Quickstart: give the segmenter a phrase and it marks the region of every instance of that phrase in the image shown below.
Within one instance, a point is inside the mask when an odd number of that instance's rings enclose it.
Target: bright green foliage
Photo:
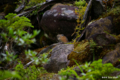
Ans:
[[[3,57],[2,59],[0,56],[0,61],[1,59],[0,63],[3,61],[11,62],[15,60],[16,58],[15,54],[13,50],[15,48],[14,46],[17,46],[26,47],[30,46],[31,43],[35,43],[35,41],[36,41],[34,37],[41,31],[33,30],[33,34],[31,34],[26,31],[24,31],[24,28],[30,27],[33,28],[35,27],[31,25],[33,24],[31,24],[29,19],[23,16],[21,17],[20,17],[15,14],[11,13],[5,16],[6,20],[5,19],[1,20],[0,21],[0,28],[1,30],[0,35],[2,39],[2,45],[3,45],[1,49],[1,53],[0,55],[4,56]],[[9,43],[8,49],[10,50],[4,51],[4,49],[7,43],[8,45]],[[13,44],[14,42],[14,45]]]
[[[34,59],[34,62],[36,65],[41,64],[42,65],[48,62],[50,60],[47,58],[48,54],[46,53],[42,54],[38,57],[36,57],[37,52],[30,50],[26,51],[25,50],[26,58],[31,60],[32,62]]]
[[[46,72],[43,68],[36,68],[34,65],[29,67],[25,69],[24,68],[23,64],[19,63],[15,68],[15,71],[19,73],[18,74],[21,76],[21,80],[38,80],[36,79],[40,76],[39,75]]]
[[[20,46],[16,48],[23,47],[25,48],[28,49],[28,46],[30,46],[30,44],[35,42],[35,38],[34,37],[41,31],[33,30],[33,33],[31,34],[26,31],[24,31],[24,28],[34,28],[30,22],[31,21],[27,18],[23,16],[21,17],[20,17],[15,14],[11,13],[4,17],[7,19],[5,20],[6,19],[0,20],[0,25],[1,33],[0,33],[2,40],[2,44],[5,44],[2,47],[0,57],[0,64],[2,64],[4,62],[6,62],[5,66],[4,64],[3,64],[6,68],[6,66],[10,64],[10,66],[14,65],[14,66],[16,65],[15,70],[14,72],[6,71],[0,71],[0,80],[10,79],[13,80],[37,80],[37,79],[42,73],[47,72],[42,68],[38,68],[34,66],[27,67],[25,70],[23,64],[19,63],[20,64],[17,64],[19,61],[20,60],[16,58],[18,57],[16,56],[14,51],[15,47],[13,46],[18,46],[18,45]],[[47,54],[45,54],[45,53],[39,56],[35,56],[37,55],[37,53],[31,50],[27,50],[25,51],[25,49],[24,49],[26,56],[27,59],[29,60],[29,59],[33,61],[34,61],[33,64],[38,65],[38,64],[43,65],[49,61],[48,57],[47,59]],[[7,47],[9,48],[4,51],[4,49],[7,44],[10,45]]]
[[[0,20],[0,27],[2,30],[1,34],[0,34],[2,37],[4,42],[14,42],[21,46],[26,46],[30,45],[30,44],[35,42],[34,36],[35,37],[40,31],[35,30],[34,29],[33,34],[30,34],[23,30],[25,27],[32,27],[33,28],[32,24],[31,24],[29,19],[23,16],[22,17],[16,16],[16,14],[11,13],[6,16],[4,17],[8,20]]]
[[[0,69],[0,80],[6,80],[12,78],[12,79],[15,78],[21,79],[21,78],[17,72],[15,71],[10,72],[12,71],[1,71]]]
[[[69,76],[74,75],[77,77],[79,77],[75,71],[76,70],[74,70],[69,67],[65,70],[66,69],[61,69],[61,72],[60,70],[58,74],[62,76],[63,76],[65,77],[60,77],[60,80],[69,80]]]
[[[29,8],[33,6],[37,6],[35,5],[45,2],[47,0],[30,0],[26,7],[25,8],[25,9]]]
[[[29,5],[31,4],[35,4],[33,5],[40,3],[47,1],[45,0],[30,0]]]
[[[32,27],[33,28],[32,24],[31,24],[29,19],[23,16],[22,17],[16,16],[17,14],[10,13],[6,16],[4,17],[8,20],[6,20],[7,24],[5,26],[3,23],[3,26],[0,26],[1,28],[5,27],[5,30],[7,27],[9,31],[9,28],[12,28],[13,30],[14,31],[18,29],[20,29],[20,30],[24,28],[25,27]]]
[[[0,63],[2,63],[2,61],[12,62],[13,61],[17,58],[17,55],[12,54],[14,53],[9,53],[7,50],[6,53],[7,54],[1,53],[3,57],[3,59],[1,59]]]
[[[120,69],[113,67],[114,66],[110,63],[102,64],[102,60],[101,59],[97,61],[95,61],[89,66],[88,67],[84,66],[83,67],[84,70],[88,72],[83,76],[82,75],[82,79],[89,79],[93,80],[102,79],[103,76],[108,77],[112,72],[116,71],[120,71]]]
[[[102,60],[100,58],[100,60],[92,62],[91,64],[89,63],[85,63],[85,65],[83,65],[80,69],[80,70],[82,73],[81,72],[82,77],[81,77],[74,71],[72,70],[74,69],[68,68],[65,70],[63,70],[59,71],[59,73],[62,77],[61,76],[61,80],[68,80],[69,76],[75,75],[76,76],[78,80],[100,80],[98,79],[102,80],[102,77],[106,77],[110,76],[111,73],[115,71],[120,71],[120,69],[113,67],[114,66],[110,63],[102,64]],[[82,67],[83,70],[81,70]],[[84,73],[83,71],[84,69]],[[106,80],[108,80],[107,78]]]
[[[80,1],[76,1],[75,4],[77,6],[85,6],[86,5],[86,1],[84,0],[78,0]]]

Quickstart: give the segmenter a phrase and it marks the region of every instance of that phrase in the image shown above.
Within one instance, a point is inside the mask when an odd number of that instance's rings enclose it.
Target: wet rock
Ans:
[[[56,37],[57,34],[63,34],[70,40],[72,39],[71,35],[74,31],[74,29],[76,25],[77,16],[79,16],[74,12],[76,8],[76,7],[65,5],[61,4],[57,4],[55,5],[49,10],[44,13],[42,18],[41,21],[41,25],[42,29],[46,32],[51,40],[55,41],[57,40]]]
[[[113,51],[108,52],[103,58],[103,63],[111,63],[115,66],[118,66],[120,63],[119,58],[120,60],[120,43],[118,43]]]
[[[94,34],[99,33],[107,32],[108,33],[112,33],[112,27],[113,29],[112,21],[112,17],[109,16],[109,17],[99,19],[99,20],[92,22],[89,23],[86,30],[86,34],[85,37],[87,38]]]
[[[116,43],[116,38],[111,35],[112,31],[113,32],[112,17],[108,16],[110,17],[103,18],[93,22],[90,24],[89,22],[89,26],[88,24],[86,31],[86,36],[85,34],[86,39],[91,40],[92,39],[100,46],[109,45],[107,44],[112,44]]]
[[[69,62],[67,59],[67,57],[71,52],[73,50],[74,46],[73,44],[59,44],[61,45],[57,45],[57,46],[53,48],[52,52],[49,54],[51,55],[50,60],[44,67],[48,72],[58,72],[60,69],[65,68],[67,67],[67,63]]]
[[[108,45],[116,43],[116,38],[109,34],[105,33],[98,33],[94,34],[86,39],[91,40],[92,40],[96,43],[98,44],[96,45],[103,46],[108,46]]]

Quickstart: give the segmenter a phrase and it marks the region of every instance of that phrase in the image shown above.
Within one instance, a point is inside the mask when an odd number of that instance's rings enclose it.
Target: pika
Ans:
[[[55,46],[60,44],[64,44],[68,42],[68,41],[67,37],[62,34],[58,34],[57,37],[57,38],[59,42],[57,43],[55,43],[47,47],[39,52],[37,56],[41,56],[39,55],[45,53],[51,49]],[[31,61],[25,65],[25,69],[27,67],[34,62],[34,61],[35,60]]]
[[[62,34],[58,34],[57,37],[58,41],[62,43],[67,43],[68,41],[67,37]]]

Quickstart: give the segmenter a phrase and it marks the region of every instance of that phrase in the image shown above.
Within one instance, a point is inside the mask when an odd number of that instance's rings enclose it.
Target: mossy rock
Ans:
[[[113,26],[112,23],[112,17],[108,16],[110,17],[102,18],[100,19],[95,21],[88,24],[85,37],[87,38],[97,33],[104,33],[102,32],[112,33]]]
[[[110,10],[102,15],[102,17],[104,17],[111,16],[113,19],[114,31],[114,33],[119,34],[120,34],[120,26],[119,28],[120,22],[120,9],[119,11],[120,7],[120,6],[118,6],[116,7],[111,10]]]
[[[75,65],[74,59],[75,60],[79,63],[80,62],[81,63],[85,63],[83,62],[91,60],[92,57],[90,52],[89,43],[88,41],[82,41],[81,43],[80,41],[76,47],[74,47],[74,49],[68,56],[68,60],[70,60],[69,64],[67,65],[71,66]]]
[[[115,66],[118,66],[120,63],[119,59],[120,61],[120,43],[119,43],[115,45],[115,49],[107,53],[103,58],[103,63],[111,63]]]

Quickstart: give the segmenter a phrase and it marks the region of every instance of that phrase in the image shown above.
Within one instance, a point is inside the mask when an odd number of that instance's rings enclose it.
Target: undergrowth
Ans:
[[[11,13],[5,16],[6,19],[4,19],[0,20],[0,31],[1,29],[0,35],[1,45],[2,43],[0,50],[0,68],[4,69],[2,70],[0,70],[0,80],[32,80],[36,80],[42,73],[47,72],[41,67],[38,68],[35,66],[40,64],[41,66],[48,62],[47,54],[43,54],[39,56],[35,56],[38,54],[36,52],[29,49],[31,45],[31,44],[36,42],[35,37],[40,31],[38,30],[32,30],[34,31],[31,33],[29,33],[29,29],[32,28],[32,29],[35,27],[29,22],[31,21],[27,18],[23,16],[21,17],[17,16],[17,14]],[[18,50],[20,51],[19,54],[24,53],[25,57],[23,61],[27,60],[32,61],[34,65],[32,66],[25,67],[22,63],[24,62],[20,61],[19,57],[23,57],[21,56],[17,56],[19,55],[15,53],[19,51],[15,51]]]
[[[75,77],[79,80],[103,80],[103,79],[104,78],[104,80],[107,80],[109,79],[111,73],[113,73],[115,71],[120,71],[120,69],[116,68],[110,63],[108,63],[102,64],[102,60],[100,58],[98,61],[94,61],[91,63],[87,63],[87,61],[84,65],[80,66],[78,66],[80,65],[76,63],[79,68],[79,71],[81,71],[81,76],[79,75],[78,74],[76,71],[68,67],[67,69],[62,69],[61,72],[60,70],[58,74],[61,75],[60,79],[63,80],[71,80],[70,77],[74,78]],[[120,78],[120,76],[116,76],[116,79],[119,80]],[[104,77],[106,77],[105,79]]]

